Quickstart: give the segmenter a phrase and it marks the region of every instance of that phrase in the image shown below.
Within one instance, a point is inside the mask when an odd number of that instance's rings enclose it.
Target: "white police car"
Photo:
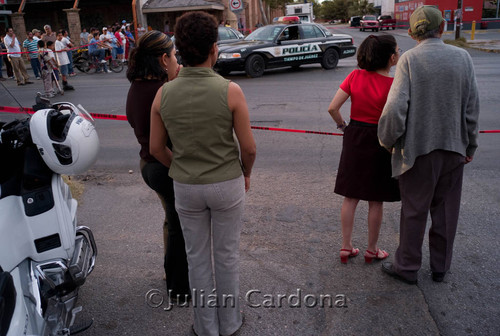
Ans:
[[[263,75],[265,69],[290,66],[297,67],[303,64],[320,63],[324,69],[332,69],[336,67],[339,59],[354,56],[356,52],[352,37],[345,34],[333,34],[320,24],[299,23],[292,17],[287,17],[275,24],[259,28],[247,36],[244,40],[219,47],[219,57],[213,69],[224,75],[232,71],[245,71],[249,77],[259,77]]]

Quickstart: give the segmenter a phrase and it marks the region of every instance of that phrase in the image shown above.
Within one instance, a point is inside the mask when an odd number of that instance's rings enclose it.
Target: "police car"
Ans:
[[[333,34],[321,25],[312,23],[300,23],[297,17],[286,17],[273,24],[259,28],[247,36],[244,40],[219,47],[219,54],[218,59],[214,67],[221,75],[225,75],[232,71],[245,71],[248,77],[259,77],[263,75],[265,69],[290,66],[297,67],[303,64],[320,63],[324,69],[332,69],[336,67],[339,59],[354,56],[356,52],[352,37],[344,34]]]

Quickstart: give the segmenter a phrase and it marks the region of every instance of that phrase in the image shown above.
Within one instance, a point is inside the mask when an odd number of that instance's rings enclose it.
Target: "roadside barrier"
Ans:
[[[343,136],[343,133],[338,133],[326,132],[307,130],[291,129],[285,128],[267,127],[257,126],[251,126],[252,129],[261,130],[265,130],[283,132],[288,132],[308,134],[328,135],[339,136]],[[33,114],[35,111],[31,108],[12,107],[6,106],[0,106],[0,112],[9,113]],[[111,120],[127,121],[127,116],[123,115],[105,114],[93,113],[89,113],[94,119]],[[480,130],[479,133],[489,134],[494,133],[500,133],[500,130]]]

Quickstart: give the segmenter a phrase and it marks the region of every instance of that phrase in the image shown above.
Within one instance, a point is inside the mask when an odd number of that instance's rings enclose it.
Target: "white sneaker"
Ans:
[[[102,60],[101,59],[100,63],[104,64],[108,62],[106,60]]]
[[[108,73],[112,73],[112,71],[110,70],[105,71]]]

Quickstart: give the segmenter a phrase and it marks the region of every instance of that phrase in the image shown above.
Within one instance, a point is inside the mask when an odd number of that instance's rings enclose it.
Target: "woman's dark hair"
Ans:
[[[180,54],[184,63],[185,63],[189,66],[196,66],[206,61],[208,57],[213,44],[217,42],[218,34],[218,28],[216,20],[213,16],[203,12],[190,12],[182,15],[178,20],[175,27],[175,31],[176,47]]]
[[[163,81],[167,80],[167,72],[160,63],[159,57],[166,53],[168,57],[174,57],[176,56],[171,56],[174,45],[170,37],[161,32],[154,30],[146,32],[138,41],[135,48],[130,52],[129,59],[129,63],[127,73],[127,80],[132,81],[138,79],[143,80],[154,79],[163,80]]]
[[[388,34],[378,35],[379,36],[372,35],[368,36],[361,44],[358,49],[357,55],[358,67],[370,71],[374,71],[386,68],[388,64],[390,57],[397,52],[396,47],[397,43],[394,37]]]

